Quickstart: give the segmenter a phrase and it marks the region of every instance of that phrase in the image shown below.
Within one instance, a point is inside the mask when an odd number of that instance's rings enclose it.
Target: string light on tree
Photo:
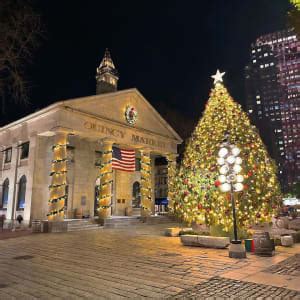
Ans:
[[[194,223],[220,226],[223,230],[230,232],[233,226],[232,208],[229,194],[220,191],[219,185],[226,183],[227,171],[228,165],[233,164],[236,175],[236,188],[240,189],[243,184],[243,188],[239,193],[239,202],[237,206],[237,223],[239,228],[248,228],[253,224],[267,222],[271,220],[272,215],[276,214],[281,202],[281,196],[280,187],[276,175],[276,166],[269,156],[256,128],[250,124],[250,120],[239,104],[232,99],[223,83],[223,77],[225,73],[218,70],[216,74],[212,76],[215,85],[211,91],[203,114],[187,143],[183,160],[174,182],[175,196],[174,208],[177,215],[189,223]],[[228,155],[229,149],[220,149],[220,145],[223,141],[226,133],[230,134],[230,142],[237,147],[231,149],[233,155]],[[243,160],[239,155],[239,149],[243,150]],[[222,188],[229,189],[226,184]]]

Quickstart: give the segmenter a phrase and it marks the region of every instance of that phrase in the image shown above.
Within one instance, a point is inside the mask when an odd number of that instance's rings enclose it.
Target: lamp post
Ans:
[[[246,256],[245,248],[241,245],[241,241],[238,238],[237,232],[236,211],[235,205],[234,192],[238,192],[242,191],[244,187],[242,182],[244,181],[244,177],[240,174],[242,170],[241,163],[242,165],[242,160],[239,155],[241,151],[237,146],[230,144],[228,140],[228,135],[222,144],[218,153],[218,157],[217,162],[220,167],[219,172],[220,174],[218,178],[219,182],[221,183],[219,187],[222,192],[230,192],[230,195],[232,207],[233,222],[234,238],[231,242],[229,249],[229,256],[236,258],[245,258]]]

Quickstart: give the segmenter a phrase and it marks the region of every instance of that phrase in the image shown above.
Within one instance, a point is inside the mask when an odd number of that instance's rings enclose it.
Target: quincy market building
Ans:
[[[95,216],[99,203],[99,195],[103,198],[106,211],[105,216],[121,216],[133,210],[133,214],[139,214],[140,210],[145,208],[138,202],[142,190],[147,186],[150,203],[150,214],[154,214],[155,158],[162,156],[168,158],[169,168],[174,167],[177,147],[182,141],[178,135],[140,93],[137,89],[132,89],[117,91],[118,74],[107,50],[97,72],[97,95],[57,102],[41,110],[0,128],[0,144],[2,148],[0,155],[0,215],[5,215],[7,220],[12,220],[21,215],[26,223],[36,219],[44,220],[57,214],[59,220]],[[111,150],[113,146],[123,149],[135,149],[136,171],[132,172],[127,172],[120,170],[111,170],[111,176],[104,196],[96,190],[100,183],[99,175],[103,166],[103,150]],[[149,178],[144,182],[141,175],[147,166]],[[140,154],[149,159],[147,164],[139,164]],[[55,154],[57,147],[60,152]],[[102,170],[102,175],[108,174]],[[60,164],[59,170],[55,167]],[[59,144],[60,139],[64,141]]]

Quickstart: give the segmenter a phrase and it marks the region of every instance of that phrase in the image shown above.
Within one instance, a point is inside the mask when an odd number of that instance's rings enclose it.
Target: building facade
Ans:
[[[2,148],[0,155],[0,215],[4,214],[8,220],[14,220],[20,214],[26,222],[36,219],[56,221],[78,217],[92,217],[98,214],[102,217],[117,216],[138,212],[149,215],[154,213],[155,197],[155,159],[162,156],[173,162],[177,152],[177,145],[181,143],[181,139],[178,135],[140,93],[137,89],[117,91],[118,75],[107,50],[96,75],[97,85],[97,94],[93,96],[61,101],[53,104],[41,110],[0,128],[0,144]],[[136,171],[130,172],[112,169],[112,146],[122,149],[135,149]]]
[[[297,36],[293,30],[287,30],[265,35],[258,38],[251,46],[251,60],[245,69],[246,97],[248,114],[259,129],[262,137],[268,148],[271,155],[276,161],[278,165],[279,178],[285,191],[295,183],[300,181],[300,42]]]

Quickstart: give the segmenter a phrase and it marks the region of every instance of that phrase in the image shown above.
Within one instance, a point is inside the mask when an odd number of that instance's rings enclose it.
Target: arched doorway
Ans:
[[[135,181],[132,187],[132,207],[135,208],[140,208],[141,206],[141,197],[140,188],[140,184],[137,180],[136,183]]]

